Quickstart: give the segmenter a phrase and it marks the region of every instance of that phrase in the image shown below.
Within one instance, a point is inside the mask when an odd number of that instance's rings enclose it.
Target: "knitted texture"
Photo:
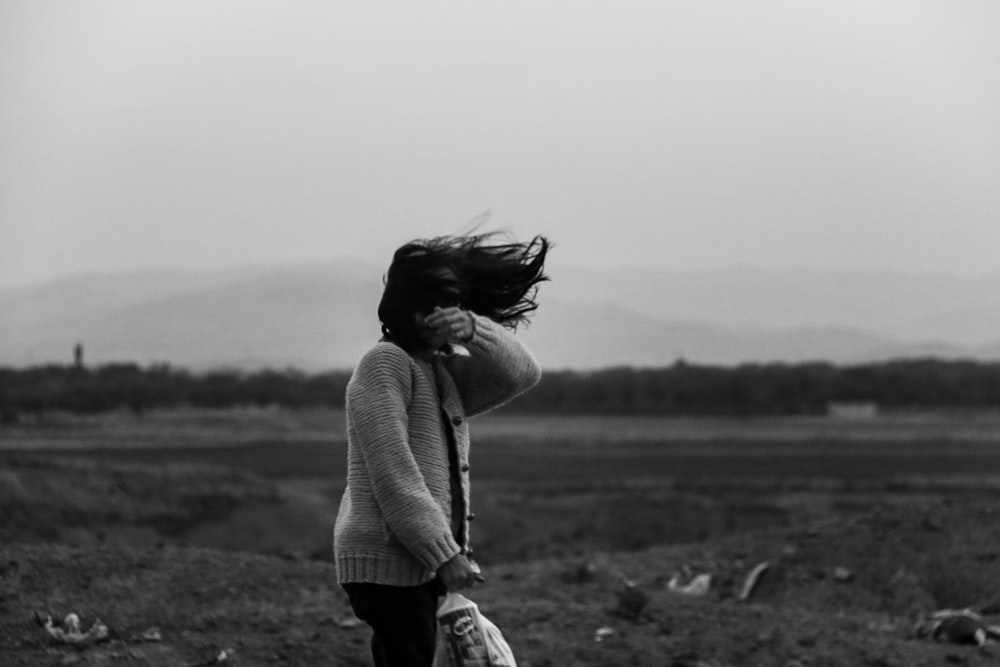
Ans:
[[[364,355],[347,386],[346,407],[348,450],[347,484],[340,505],[334,531],[334,550],[339,583],[364,582],[401,586],[415,586],[434,578],[439,567],[457,554],[468,552],[468,516],[461,517],[465,544],[458,544],[452,532],[448,429],[452,432],[456,446],[464,507],[469,515],[469,432],[467,418],[495,408],[537,384],[542,370],[530,352],[507,330],[487,318],[475,316],[475,334],[465,345],[468,354],[434,355],[429,361],[412,356],[391,342],[381,341]]]

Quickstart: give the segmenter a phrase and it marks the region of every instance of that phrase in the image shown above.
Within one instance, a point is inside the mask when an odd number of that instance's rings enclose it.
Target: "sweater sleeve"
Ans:
[[[360,446],[376,501],[389,529],[410,553],[431,570],[435,570],[460,551],[444,512],[431,495],[411,450],[408,435],[408,407],[412,390],[412,378],[409,359],[405,352],[393,346],[387,346],[364,357],[354,373],[358,380],[348,388],[347,403],[357,440]]]
[[[469,352],[469,356],[454,355],[446,362],[461,396],[467,416],[484,413],[505,403],[537,384],[541,376],[541,367],[530,351],[508,330],[488,318],[474,314],[475,326],[473,337],[465,346]]]

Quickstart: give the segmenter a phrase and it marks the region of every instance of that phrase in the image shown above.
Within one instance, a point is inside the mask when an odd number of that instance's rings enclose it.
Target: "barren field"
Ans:
[[[522,416],[499,414],[473,421],[473,540],[489,581],[472,595],[507,635],[522,665],[673,665],[677,666],[995,664],[1000,651],[996,644],[963,645],[921,636],[916,627],[939,609],[973,607],[986,629],[1000,610],[1000,543],[995,512],[1000,505],[1000,415],[893,414],[870,420]],[[113,664],[160,665],[367,665],[367,629],[354,626],[330,565],[330,531],[343,478],[343,415],[336,411],[243,410],[104,414],[87,418],[52,414],[33,424],[0,427],[0,650],[4,665]],[[110,639],[82,648],[56,642],[34,621],[34,612],[60,617],[77,612],[86,626],[98,617],[113,630]],[[711,575],[711,587],[701,596],[676,590],[697,574]],[[755,564],[770,563],[750,597],[737,594]]]

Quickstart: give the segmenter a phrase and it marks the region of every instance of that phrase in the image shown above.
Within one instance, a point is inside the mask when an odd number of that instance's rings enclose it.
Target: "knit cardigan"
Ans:
[[[469,553],[469,432],[467,418],[491,410],[537,384],[542,369],[529,351],[506,329],[485,317],[475,315],[474,337],[465,345],[468,354],[436,354],[426,361],[385,340],[379,342],[360,360],[347,387],[346,404],[347,438],[347,481],[334,527],[334,550],[338,582],[366,582],[399,586],[416,586],[432,579],[440,566],[459,553]],[[463,544],[458,543],[453,533],[449,447],[449,429],[456,447],[465,517],[461,517]]]

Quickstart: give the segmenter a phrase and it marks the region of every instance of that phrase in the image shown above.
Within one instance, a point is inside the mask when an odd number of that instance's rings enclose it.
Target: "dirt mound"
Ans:
[[[277,664],[362,664],[367,640],[360,631],[339,629],[338,622],[351,616],[344,596],[335,585],[333,570],[328,564],[297,559],[177,547],[130,549],[103,547],[70,548],[50,545],[22,544],[0,548],[0,572],[4,590],[0,606],[0,633],[5,665],[86,664],[186,665],[207,664],[224,650],[231,655],[226,664],[240,665]],[[71,612],[79,615],[83,628],[98,619],[110,628],[111,640],[81,649],[54,643],[34,619],[35,612],[60,618]]]
[[[152,544],[161,539],[183,535],[196,526],[225,519],[238,509],[249,507],[269,507],[280,503],[280,498],[274,482],[231,468],[193,464],[175,464],[149,466],[120,463],[111,466],[83,459],[30,456],[8,456],[3,459],[0,469],[0,540],[7,542],[91,542],[124,536],[122,542]]]
[[[828,521],[793,530],[754,532],[702,544],[494,566],[487,571],[488,583],[470,595],[507,636],[522,667],[577,665],[723,666],[988,665],[1000,660],[1000,645],[959,645],[917,636],[914,625],[939,607],[973,607],[990,621],[1000,609],[1000,582],[995,575],[1000,542],[999,505],[954,503],[915,507],[887,507],[864,516]],[[368,665],[368,630],[353,623],[346,598],[335,583],[332,565],[292,556],[279,557],[166,546],[161,548],[71,547],[36,544],[7,544],[0,549],[0,648],[6,666],[127,664],[156,666],[233,665]],[[98,618],[110,628],[110,639],[82,648],[55,642],[35,620],[36,611],[59,618],[73,611],[85,629]],[[683,592],[699,574],[708,587],[700,596]],[[767,566],[747,594],[747,574],[764,562]]]

